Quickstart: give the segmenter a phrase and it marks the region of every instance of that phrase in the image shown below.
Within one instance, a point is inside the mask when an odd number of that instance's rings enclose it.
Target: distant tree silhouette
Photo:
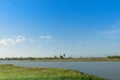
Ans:
[[[54,58],[57,59],[58,58],[55,54]]]
[[[61,54],[60,57],[60,59],[63,59],[64,58]]]
[[[106,58],[113,59],[120,59],[120,56],[114,55],[116,56],[109,56]]]
[[[66,54],[63,54],[64,59],[66,56]]]

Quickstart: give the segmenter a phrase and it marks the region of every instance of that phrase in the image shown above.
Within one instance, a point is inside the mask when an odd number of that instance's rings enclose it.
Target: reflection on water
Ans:
[[[45,67],[60,68],[73,69],[78,70],[85,73],[96,75],[102,77],[107,78],[111,80],[120,80],[120,70],[119,72],[120,66],[120,62],[47,62],[31,61],[22,61],[10,60],[11,61],[6,60],[2,61],[4,60],[0,61],[0,64],[13,64],[18,66],[31,67]]]

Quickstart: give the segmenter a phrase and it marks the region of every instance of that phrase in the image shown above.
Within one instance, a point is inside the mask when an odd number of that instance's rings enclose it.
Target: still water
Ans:
[[[72,69],[79,70],[77,71],[83,72],[85,73],[94,75],[106,78],[110,80],[120,80],[120,62],[47,62],[31,61],[23,61],[9,60],[11,61],[6,60],[2,60],[1,62],[0,60],[0,64],[13,64],[18,66],[31,67],[42,67],[49,68],[47,67],[55,68],[59,68]]]

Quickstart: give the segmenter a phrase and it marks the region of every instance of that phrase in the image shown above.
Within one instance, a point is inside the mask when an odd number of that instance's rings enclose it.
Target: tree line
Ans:
[[[114,59],[120,59],[120,56],[116,55],[114,56],[100,57],[81,57],[77,58],[70,56],[72,57],[66,57],[66,54],[61,54],[63,55],[60,55],[52,57],[42,57],[44,58],[40,57],[12,57],[0,58],[0,60],[38,60],[51,59],[51,60],[54,59],[74,59],[87,60],[101,60]]]
[[[120,56],[116,55],[114,56],[109,56],[106,58],[111,59],[120,59]]]
[[[0,58],[0,60],[36,60],[49,59],[65,59],[66,58],[66,54],[61,55],[52,57],[43,57],[45,58],[39,57],[10,57]]]

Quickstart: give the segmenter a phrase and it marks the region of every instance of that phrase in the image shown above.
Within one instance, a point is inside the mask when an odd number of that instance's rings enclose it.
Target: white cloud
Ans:
[[[25,37],[24,37],[20,35],[16,37],[16,41],[17,43],[21,43],[25,41]]]
[[[110,39],[120,39],[120,35],[119,37],[120,33],[120,22],[116,23],[107,30],[105,31],[100,32],[100,35],[102,35],[102,37]]]
[[[14,45],[18,43],[21,43],[25,41],[25,37],[24,37],[20,35],[18,36],[14,39],[15,38],[6,38],[0,39],[0,46],[7,46]]]
[[[47,35],[49,36],[40,36],[40,39],[51,39],[53,37],[51,36]]]
[[[115,34],[120,33],[120,29],[117,29],[113,30],[102,32],[102,34],[107,35]]]
[[[1,39],[0,41],[0,45],[7,46],[16,44],[16,42],[12,39]]]
[[[107,36],[111,36],[112,34],[112,36],[119,35],[120,33],[120,21],[117,22],[112,25],[111,26],[108,30],[101,32],[100,34]]]
[[[32,39],[27,39],[31,42],[34,42],[34,40]]]

